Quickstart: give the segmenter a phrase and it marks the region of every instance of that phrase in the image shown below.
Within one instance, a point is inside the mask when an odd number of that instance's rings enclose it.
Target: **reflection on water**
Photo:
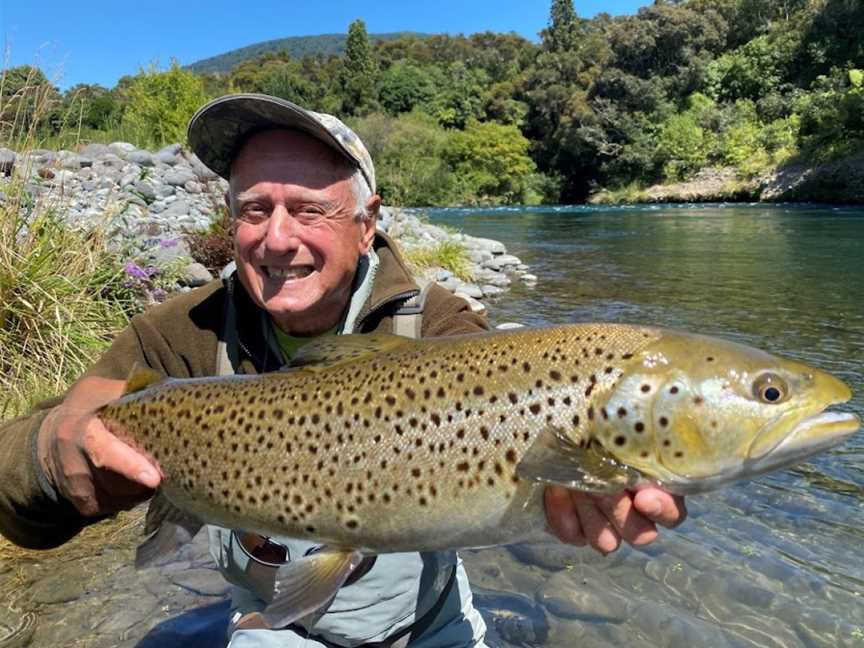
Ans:
[[[518,285],[492,308],[493,319],[537,325],[576,321],[616,321],[667,326],[721,336],[814,364],[845,379],[857,396],[847,407],[864,417],[864,210],[791,206],[705,206],[636,208],[566,208],[515,210],[438,210],[431,220],[502,241],[540,278],[536,289]],[[846,444],[799,467],[689,500],[690,521],[644,551],[623,550],[624,561],[592,573],[588,583],[599,596],[623,595],[632,609],[627,621],[565,622],[558,645],[574,645],[565,638],[579,636],[585,645],[613,642],[622,645],[680,645],[689,638],[699,645],[864,646],[864,563],[860,549],[864,540],[864,434],[859,433]],[[665,615],[676,620],[663,625],[651,615]],[[568,617],[546,605],[552,619]],[[525,555],[519,555],[521,569],[527,569]],[[475,554],[470,559],[482,563],[482,554]],[[554,626],[549,644],[557,642]]]

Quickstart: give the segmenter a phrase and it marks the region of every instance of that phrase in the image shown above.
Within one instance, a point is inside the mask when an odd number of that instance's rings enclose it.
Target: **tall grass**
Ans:
[[[65,224],[63,201],[49,191],[37,199],[27,187],[33,174],[19,162],[12,177],[0,179],[0,342],[0,420],[23,413],[39,400],[60,393],[92,363],[125,324],[136,307],[134,292],[127,288],[120,253],[109,244],[107,226],[78,229]],[[20,152],[39,146],[35,124],[51,104],[47,97],[36,91],[3,101],[3,80],[0,76],[0,114],[8,117],[0,125],[0,142]]]
[[[465,246],[458,242],[452,241],[443,241],[432,247],[408,248],[403,250],[403,254],[410,268],[415,271],[436,267],[443,268],[450,271],[457,277],[465,281],[473,280],[470,262]]]

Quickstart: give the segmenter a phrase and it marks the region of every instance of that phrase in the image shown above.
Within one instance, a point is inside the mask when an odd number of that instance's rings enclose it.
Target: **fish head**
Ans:
[[[859,428],[860,420],[852,414],[825,411],[828,407],[848,401],[852,394],[848,386],[828,373],[793,360],[784,359],[744,345],[708,337],[679,333],[667,333],[635,355],[605,404],[598,439],[616,460],[634,467],[672,491],[684,494],[710,490],[729,482],[786,467],[843,442]]]

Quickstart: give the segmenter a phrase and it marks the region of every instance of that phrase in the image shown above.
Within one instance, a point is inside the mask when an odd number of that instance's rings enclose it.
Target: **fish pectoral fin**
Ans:
[[[165,376],[150,367],[145,367],[136,363],[131,370],[127,378],[124,395],[134,393],[142,390],[161,381],[165,380]]]
[[[261,613],[269,628],[282,628],[327,606],[350,575],[363,562],[363,556],[360,552],[348,549],[325,548],[318,552],[280,567],[277,573],[272,601]]]
[[[636,470],[618,462],[598,443],[594,442],[581,446],[573,441],[563,429],[550,427],[543,430],[518,464],[516,470],[518,476],[526,480],[559,485],[576,490],[604,493],[616,493],[631,487],[641,478],[641,474]]]
[[[383,333],[357,334],[333,336],[326,336],[317,339],[301,347],[297,352],[286,369],[289,370],[301,367],[313,370],[348,363],[415,344],[414,340],[406,337]]]
[[[172,554],[184,545],[192,540],[203,525],[201,521],[175,507],[160,491],[151,500],[145,519],[145,532],[147,536],[145,540],[136,550],[135,568],[140,569],[154,565],[160,558]]]

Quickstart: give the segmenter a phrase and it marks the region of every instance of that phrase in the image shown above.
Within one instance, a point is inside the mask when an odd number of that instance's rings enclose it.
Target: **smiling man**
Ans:
[[[435,284],[421,293],[389,238],[375,231],[380,199],[376,193],[374,165],[360,139],[338,119],[265,95],[233,95],[210,102],[190,122],[189,143],[203,162],[230,182],[226,199],[234,220],[235,270],[222,280],[173,299],[133,319],[102,358],[70,390],[62,401],[6,425],[0,432],[8,449],[0,458],[0,532],[25,547],[54,547],[68,540],[84,526],[150,497],[161,475],[150,461],[109,433],[96,416],[97,408],[123,394],[126,376],[139,364],[176,378],[274,371],[289,363],[296,349],[317,336],[353,333],[390,332],[415,336],[440,336],[485,331],[489,325],[462,301]],[[264,628],[257,613],[272,593],[277,566],[318,550],[312,543],[210,527],[211,552],[228,580],[234,585],[230,646],[482,646],[485,626],[472,604],[467,577],[455,552],[388,554],[368,562],[341,588],[326,611],[289,628]],[[656,522],[670,527],[684,519],[683,502],[655,488],[601,498],[550,487],[545,495],[549,527],[564,541],[609,553],[623,540],[642,545],[656,538]]]

